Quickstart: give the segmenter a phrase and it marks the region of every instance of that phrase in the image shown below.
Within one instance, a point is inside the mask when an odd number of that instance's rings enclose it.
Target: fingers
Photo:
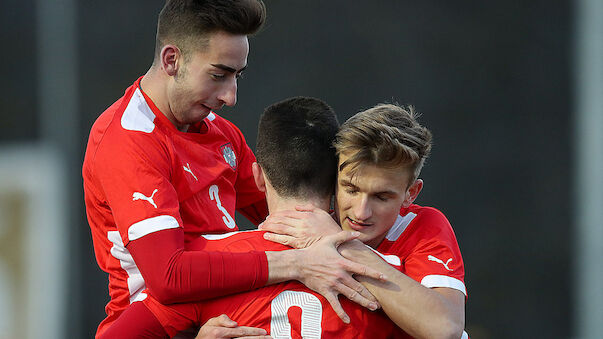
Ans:
[[[329,235],[328,238],[331,243],[336,247],[345,242],[358,238],[360,234],[361,233],[357,232],[342,231],[335,234]]]
[[[225,314],[220,315],[220,316],[209,319],[206,323],[207,325],[214,326],[221,326],[231,328],[237,327],[237,323],[229,318],[226,314]]]
[[[213,338],[211,339],[242,338],[250,339],[255,338],[260,339],[260,338],[264,339],[271,338],[267,335],[267,331],[261,328],[257,328],[244,326],[237,326],[237,323],[224,314],[220,315],[220,316],[209,319],[200,329],[196,339]]]
[[[297,246],[297,239],[291,236],[278,234],[270,233],[265,233],[264,235],[264,239],[274,242],[282,244],[288,246],[296,248],[300,248]]]
[[[321,293],[329,303],[335,312],[344,323],[348,324],[350,323],[350,319],[349,317],[343,309],[336,294],[331,292],[327,292],[329,293]]]
[[[375,279],[381,281],[386,281],[388,277],[384,274],[368,266],[361,264],[345,259],[342,264],[344,269],[350,273],[359,275]]]
[[[232,338],[237,337],[246,337],[244,338],[253,337],[262,337],[267,335],[267,333],[265,329],[244,326],[240,326],[235,328],[227,329],[228,333],[227,336]]]
[[[285,234],[290,234],[290,232],[294,231],[294,227],[291,226],[283,221],[282,218],[269,216],[258,228],[261,230],[269,231],[274,233]]]
[[[355,280],[350,276],[349,279],[344,282],[337,288],[338,292],[354,302],[373,311],[377,310],[380,306],[376,298],[361,284]]]
[[[302,204],[304,205],[299,205],[295,206],[295,210],[300,211],[304,211],[308,212],[313,211],[317,209],[313,204]]]

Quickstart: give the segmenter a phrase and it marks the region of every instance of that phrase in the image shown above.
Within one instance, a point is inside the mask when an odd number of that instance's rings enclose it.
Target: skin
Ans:
[[[247,66],[247,59],[249,48],[247,36],[243,35],[235,35],[220,31],[210,35],[208,47],[202,50],[196,50],[185,56],[180,48],[172,44],[164,45],[159,55],[153,66],[142,79],[141,86],[165,116],[181,131],[186,131],[189,125],[202,121],[212,111],[220,110],[223,106],[235,106],[237,98],[237,81]]]
[[[354,173],[351,166],[347,166],[339,173],[336,194],[336,199],[338,207],[338,219],[343,230],[360,232],[359,240],[374,248],[379,245],[397,218],[401,206],[408,207],[415,200],[423,186],[423,181],[418,179],[408,186],[409,171],[400,171],[400,169],[392,169],[380,168],[374,165],[363,165]],[[339,165],[344,162],[350,157],[341,153]]]
[[[179,131],[186,132],[191,124],[201,122],[211,111],[221,109],[224,105],[231,106],[236,105],[237,81],[246,67],[249,49],[248,38],[244,35],[235,35],[219,31],[209,35],[209,42],[206,48],[194,51],[187,55],[175,44],[167,44],[162,47],[152,66],[142,79],[140,85],[156,106]],[[365,275],[381,281],[384,276],[379,272],[341,257],[335,248],[342,242],[356,237],[347,231],[340,234],[327,238],[308,249],[277,252],[266,252],[269,270],[268,284],[292,280],[298,280],[327,298],[340,317],[345,321],[350,321],[338,302],[337,295],[341,294],[362,305],[372,309],[376,307],[375,299],[362,284],[352,278],[352,274]]]
[[[456,289],[446,288],[427,288],[387,264],[364,244],[377,248],[394,222],[401,208],[410,206],[422,189],[423,182],[419,179],[408,185],[410,174],[402,169],[384,168],[369,164],[361,166],[354,174],[348,166],[339,173],[336,194],[338,218],[343,229],[360,233],[359,238],[341,244],[338,249],[344,257],[366,265],[384,273],[387,279],[379,281],[363,277],[356,277],[375,297],[390,319],[412,336],[418,338],[460,338],[464,328],[465,310],[465,295]],[[292,246],[302,246],[313,243],[333,232],[333,228],[336,224],[324,211],[308,206],[296,206],[297,211],[289,210],[269,217],[261,228],[279,234],[266,234],[267,239]],[[345,154],[340,154],[339,166],[350,157]]]

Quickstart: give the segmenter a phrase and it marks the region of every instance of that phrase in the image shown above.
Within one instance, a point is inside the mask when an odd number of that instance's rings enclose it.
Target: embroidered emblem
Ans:
[[[223,157],[227,164],[229,164],[232,169],[235,170],[237,169],[236,155],[232,149],[230,143],[224,145],[223,146],[222,144],[221,149]]]

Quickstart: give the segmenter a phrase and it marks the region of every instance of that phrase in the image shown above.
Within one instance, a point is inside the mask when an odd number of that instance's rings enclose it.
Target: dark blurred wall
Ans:
[[[263,31],[250,40],[249,68],[240,82],[237,106],[219,112],[240,126],[250,145],[255,145],[257,119],[265,105],[297,94],[323,98],[337,111],[341,122],[357,111],[385,101],[414,105],[422,114],[421,121],[435,133],[434,150],[422,174],[426,185],[417,202],[439,208],[448,216],[456,232],[464,259],[469,297],[467,303],[467,329],[472,338],[561,338],[570,336],[570,252],[571,228],[569,202],[571,180],[569,151],[572,122],[570,90],[571,6],[569,1],[536,1],[444,2],[267,1],[269,19]],[[118,97],[137,77],[145,73],[152,61],[156,16],[164,1],[84,1],[78,2],[82,159],[88,132],[95,118]],[[107,276],[96,267],[89,230],[82,211],[82,223],[73,226],[80,228],[81,275],[72,278],[82,284],[80,295],[72,296],[82,304],[82,312],[70,314],[71,321],[82,324],[85,333],[74,333],[74,337],[91,338],[102,317],[107,298]],[[35,118],[33,102],[26,90],[35,84],[35,69],[4,66],[3,94],[2,109],[1,140],[36,139],[36,130],[22,125],[25,118]],[[14,16],[3,13],[3,43],[20,46],[23,61],[35,59],[29,2],[14,2]]]

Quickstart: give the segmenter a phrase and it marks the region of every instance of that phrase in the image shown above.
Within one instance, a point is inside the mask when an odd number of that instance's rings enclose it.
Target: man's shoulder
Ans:
[[[128,161],[138,158],[143,158],[153,161],[165,158],[167,149],[165,132],[160,126],[156,125],[159,119],[147,103],[140,89],[134,84],[127,89],[122,97],[117,100],[100,115],[91,128],[84,160],[84,171],[91,170],[100,163],[104,164]]]
[[[406,235],[405,239],[416,238],[426,239],[437,238],[455,238],[453,229],[449,221],[443,213],[437,208],[429,206],[423,206],[412,204],[405,212],[408,218],[412,215],[412,222],[409,222],[408,228],[405,230]]]
[[[97,146],[102,143],[108,138],[109,144],[115,143],[121,147],[127,147],[128,143],[126,140],[135,139],[134,144],[144,143],[146,140],[155,139],[163,133],[163,129],[159,128],[157,116],[146,101],[143,94],[137,86],[132,85],[125,91],[124,95],[115,102],[102,113],[97,119],[91,128],[88,149],[92,146]]]
[[[385,241],[390,243],[399,242],[404,242],[416,236],[427,232],[432,234],[436,233],[447,232],[451,229],[450,223],[441,211],[433,207],[412,204],[411,206],[405,208],[401,208],[399,215],[385,237]]]
[[[447,219],[443,212],[436,208],[431,206],[422,206],[417,204],[413,204],[407,208],[402,208],[400,211],[400,215],[414,214],[417,218],[417,222],[419,220],[427,221],[444,220],[447,222]]]

